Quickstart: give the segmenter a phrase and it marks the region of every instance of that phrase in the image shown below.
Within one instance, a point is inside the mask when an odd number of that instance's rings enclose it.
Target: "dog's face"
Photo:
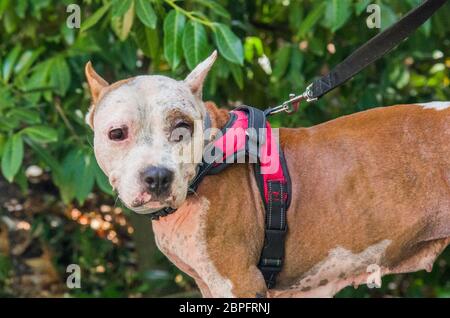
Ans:
[[[92,106],[86,118],[94,131],[94,149],[96,158],[100,166],[109,179],[110,183],[126,206],[138,213],[149,213],[168,206],[176,208],[182,204],[186,197],[189,183],[195,175],[197,164],[200,160],[203,146],[203,120],[206,112],[201,97],[203,81],[216,58],[216,52],[196,67],[183,82],[162,76],[139,76],[110,85],[95,72],[89,62],[86,67],[86,73],[93,100]]]

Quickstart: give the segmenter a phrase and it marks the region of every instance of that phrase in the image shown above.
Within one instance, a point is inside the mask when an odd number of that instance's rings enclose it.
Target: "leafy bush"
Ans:
[[[263,108],[284,101],[291,92],[300,93],[313,78],[329,70],[380,30],[366,27],[366,6],[373,1],[381,6],[382,30],[421,1],[351,0],[307,1],[293,0],[250,1],[238,0],[182,0],[93,0],[77,1],[81,9],[81,28],[70,29],[66,23],[72,13],[65,10],[74,1],[28,0],[14,1],[0,0],[0,150],[2,175],[10,182],[16,182],[25,192],[28,186],[25,170],[31,164],[40,166],[51,173],[52,182],[57,186],[61,199],[67,204],[75,200],[81,204],[92,191],[100,190],[112,194],[109,184],[93,157],[90,130],[83,120],[90,101],[83,72],[86,61],[92,60],[98,72],[111,81],[139,74],[162,74],[181,79],[216,47],[220,56],[207,80],[204,96],[225,107],[243,103]],[[277,116],[272,119],[274,125],[307,126],[375,106],[422,101],[449,99],[449,4],[393,52],[317,103],[302,106],[298,114],[291,116]]]

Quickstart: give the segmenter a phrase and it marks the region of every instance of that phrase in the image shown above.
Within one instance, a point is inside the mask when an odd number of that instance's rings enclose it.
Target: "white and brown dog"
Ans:
[[[286,240],[285,264],[274,289],[268,290],[257,266],[264,240],[264,208],[250,164],[236,164],[217,175],[205,177],[196,194],[187,197],[187,188],[196,171],[196,162],[180,162],[179,154],[191,147],[194,141],[203,138],[203,127],[194,123],[202,122],[208,111],[213,127],[221,128],[228,121],[228,112],[202,101],[202,84],[216,57],[215,52],[181,82],[164,76],[140,76],[120,81],[110,85],[95,72],[90,63],[85,67],[93,103],[87,118],[94,131],[94,145],[96,158],[123,202],[137,213],[148,213],[167,206],[178,208],[177,212],[152,222],[158,247],[177,266],[194,278],[205,297],[253,297],[260,295],[271,297],[332,296],[347,285],[366,283],[369,265],[378,266],[381,275],[431,269],[436,258],[450,242],[450,101],[377,108],[337,119],[311,128],[280,129],[280,143],[285,155],[292,182],[292,201],[287,214],[289,228]],[[179,138],[175,130],[193,138]]]

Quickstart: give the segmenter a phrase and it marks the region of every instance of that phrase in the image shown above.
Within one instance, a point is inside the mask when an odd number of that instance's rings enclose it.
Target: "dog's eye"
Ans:
[[[125,127],[121,127],[123,128],[117,128],[110,130],[108,136],[110,140],[118,141],[125,140],[127,137],[128,133],[127,132],[127,128]]]
[[[171,141],[178,142],[182,141],[185,137],[190,137],[192,133],[192,125],[186,122],[182,121],[176,124],[173,129],[170,138]]]
[[[192,128],[190,124],[186,122],[180,122],[175,125],[174,129],[184,128],[189,130],[190,132],[192,129]]]

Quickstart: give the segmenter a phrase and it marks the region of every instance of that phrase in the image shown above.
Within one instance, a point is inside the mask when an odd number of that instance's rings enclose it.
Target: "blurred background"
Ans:
[[[214,100],[219,106],[231,108],[242,103],[262,108],[275,105],[287,99],[289,92],[301,93],[307,84],[341,61],[358,47],[419,4],[420,0],[393,1],[369,0],[269,0],[184,0],[86,0],[82,1],[22,0],[0,0],[0,296],[5,297],[199,297],[194,281],[173,266],[155,247],[149,219],[125,210],[115,196],[93,157],[91,130],[83,121],[90,102],[84,74],[84,64],[90,59],[99,73],[110,82],[139,74],[162,74],[181,79],[216,47],[220,56],[208,78],[204,92],[205,100]],[[449,2],[434,17],[388,55],[316,103],[304,104],[296,115],[275,115],[271,120],[274,126],[306,127],[348,114],[378,106],[450,99],[449,79],[450,49]],[[450,248],[435,262],[434,271],[384,277],[381,289],[347,288],[339,293],[338,297],[450,297]],[[81,271],[81,288],[69,289],[66,284],[68,264],[79,264]],[[365,10],[370,3],[380,5],[381,29],[368,27],[366,21],[370,14]]]

